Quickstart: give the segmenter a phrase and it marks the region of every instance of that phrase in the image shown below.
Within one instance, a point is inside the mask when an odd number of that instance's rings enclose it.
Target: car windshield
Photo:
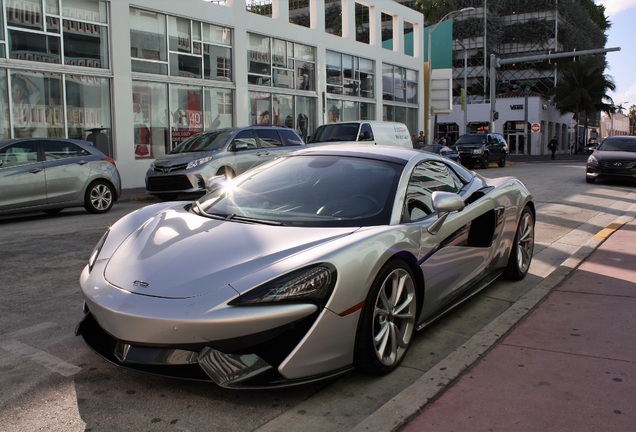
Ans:
[[[308,140],[308,143],[328,142],[345,141],[356,141],[359,127],[357,123],[348,123],[344,124],[331,124],[320,126]]]
[[[486,141],[486,136],[484,135],[464,135],[460,137],[459,137],[455,144],[455,145],[476,144],[484,144]]]
[[[169,153],[173,154],[216,150],[220,149],[227,141],[232,131],[227,130],[223,131],[217,131],[209,133],[197,134],[190,137],[182,142]]]
[[[597,150],[602,151],[615,151],[632,152],[636,152],[636,138],[630,137],[611,137],[606,139],[598,146]]]
[[[362,158],[322,155],[292,155],[256,168],[228,182],[222,187],[209,193],[198,200],[198,209],[195,205],[193,211],[205,216],[222,218],[242,222],[265,223],[277,223],[283,225],[318,227],[353,227],[389,224],[397,184],[404,166],[397,163]]]

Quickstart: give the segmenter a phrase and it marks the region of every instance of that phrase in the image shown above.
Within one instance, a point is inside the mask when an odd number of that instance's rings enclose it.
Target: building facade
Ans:
[[[103,151],[116,159],[125,188],[144,186],[145,171],[154,159],[172,150],[180,141],[204,129],[260,123],[293,127],[305,138],[319,124],[338,120],[379,119],[405,122],[413,134],[423,127],[424,78],[423,73],[423,15],[396,2],[365,3],[348,0],[335,2],[311,0],[297,7],[284,0],[274,0],[262,3],[241,0],[213,1],[195,0],[0,0],[0,95],[3,138],[26,137],[65,137],[91,140]],[[412,43],[405,44],[405,36],[412,37]]]
[[[491,109],[497,113],[493,131],[503,134],[509,143],[513,154],[548,154],[547,144],[555,135],[559,143],[559,152],[569,152],[579,128],[578,137],[589,137],[599,129],[598,116],[576,123],[572,114],[561,115],[554,106],[550,93],[557,83],[559,64],[546,62],[516,62],[496,69],[494,81],[490,75],[490,57],[493,53],[498,59],[519,58],[576,50],[604,48],[606,40],[602,30],[592,22],[582,4],[576,0],[455,0],[455,8],[474,7],[474,11],[456,16],[454,29],[453,64],[454,105],[452,113],[436,115],[434,131],[436,137],[450,136],[451,140],[466,132],[477,132],[490,129]],[[491,84],[495,82],[495,99],[491,105]]]

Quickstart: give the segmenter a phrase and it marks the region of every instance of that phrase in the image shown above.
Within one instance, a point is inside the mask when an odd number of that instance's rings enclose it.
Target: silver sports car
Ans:
[[[80,278],[85,316],[76,330],[98,354],[120,366],[180,378],[211,380],[223,387],[250,388],[290,385],[336,376],[356,368],[365,373],[384,374],[396,369],[406,354],[416,332],[502,275],[517,281],[527,274],[533,255],[535,208],[531,194],[519,180],[510,177],[488,180],[441,156],[416,150],[393,147],[339,144],[300,150],[255,168],[229,181],[208,181],[210,192],[196,201],[162,203],[141,208],[117,221],[97,244]]]

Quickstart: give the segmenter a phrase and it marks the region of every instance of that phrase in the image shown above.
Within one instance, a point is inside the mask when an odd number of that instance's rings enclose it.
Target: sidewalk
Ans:
[[[636,219],[623,225],[615,224],[597,235],[600,241],[609,236],[583,263],[516,326],[439,396],[428,403],[399,430],[403,432],[436,431],[494,431],[517,432],[552,431],[636,431],[636,250]]]

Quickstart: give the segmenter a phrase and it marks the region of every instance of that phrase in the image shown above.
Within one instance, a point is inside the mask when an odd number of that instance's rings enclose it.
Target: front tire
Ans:
[[[489,166],[489,155],[486,153],[485,153],[480,163],[482,169],[487,169]]]
[[[506,278],[517,281],[523,279],[528,272],[532,259],[534,243],[534,234],[535,222],[534,215],[528,206],[523,211],[520,219],[518,225],[507,266],[504,275]]]
[[[507,154],[503,153],[500,160],[499,159],[498,166],[502,168],[506,166],[506,155]]]
[[[85,202],[84,207],[89,213],[99,214],[108,212],[113,206],[115,199],[115,195],[112,186],[105,181],[101,180],[96,180],[88,186],[85,196]]]
[[[590,184],[594,184],[595,183],[595,179],[590,177],[586,177],[586,182]]]
[[[380,271],[376,277],[367,296],[358,327],[355,346],[354,361],[356,367],[363,372],[376,375],[386,374],[396,369],[405,356],[409,348],[414,334],[417,309],[417,293],[412,272],[408,265],[401,260],[395,259],[387,263]]]

